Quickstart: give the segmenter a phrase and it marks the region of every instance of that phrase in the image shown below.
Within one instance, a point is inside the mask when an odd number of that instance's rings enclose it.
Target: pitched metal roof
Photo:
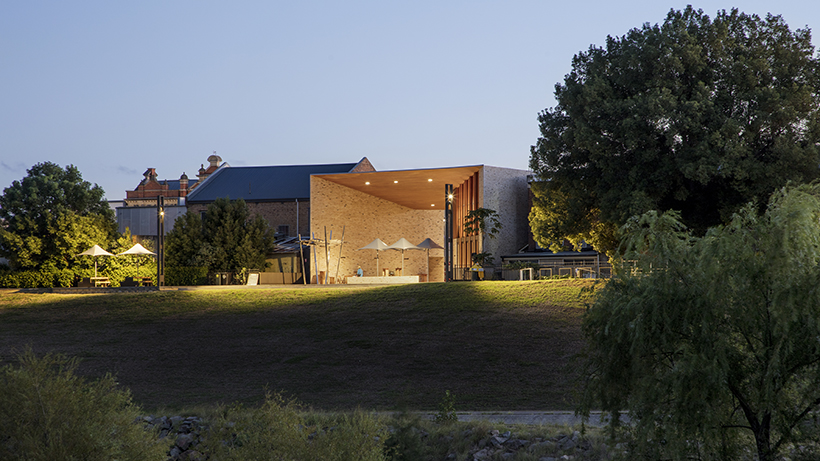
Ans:
[[[179,179],[175,179],[173,180],[165,180],[161,181],[161,183],[169,186],[169,190],[180,190],[181,188]],[[198,182],[197,178],[192,180],[189,180],[188,184],[188,188],[194,187],[192,186]]]
[[[208,203],[220,198],[228,197],[232,200],[242,198],[247,202],[287,201],[297,199],[309,200],[310,196],[310,175],[317,174],[348,173],[359,163],[336,164],[269,166],[256,166],[222,167],[212,174],[187,196],[188,203]]]

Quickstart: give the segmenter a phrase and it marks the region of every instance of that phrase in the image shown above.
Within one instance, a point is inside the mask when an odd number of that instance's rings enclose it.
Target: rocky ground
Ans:
[[[505,428],[503,433],[498,429],[490,429],[470,448],[466,459],[471,461],[487,461],[496,459],[513,460],[526,453],[530,456],[543,454],[536,459],[540,461],[576,460],[592,460],[609,459],[606,446],[592,443],[577,431],[561,433],[553,437],[545,438],[539,437],[523,438]],[[143,423],[147,429],[157,431],[162,439],[168,439],[169,448],[167,461],[205,461],[209,458],[201,449],[203,438],[207,437],[209,429],[208,423],[199,417],[165,416],[146,416],[137,421]],[[463,438],[475,438],[473,427],[460,431],[454,430],[451,439],[459,436]],[[430,435],[423,430],[414,428],[413,431],[424,444]],[[446,460],[465,459],[462,455],[453,452],[447,455]]]

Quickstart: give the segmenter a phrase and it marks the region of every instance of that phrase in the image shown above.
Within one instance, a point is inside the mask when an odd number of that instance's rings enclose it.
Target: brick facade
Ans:
[[[304,237],[309,236],[310,228],[310,200],[300,200],[289,202],[246,202],[250,211],[251,215],[260,215],[267,221],[273,232],[278,232],[279,226],[288,226],[288,233],[280,235],[285,236],[296,237],[299,233]],[[188,210],[195,213],[203,213],[207,208],[208,204],[189,204]],[[297,226],[297,208],[298,210],[298,229]]]
[[[528,244],[529,226],[528,218],[530,207],[528,200],[529,190],[527,179],[529,172],[521,170],[486,166],[480,172],[482,186],[479,191],[479,199],[483,208],[493,209],[498,212],[500,222],[502,226],[501,233],[497,238],[484,238],[484,250],[495,256],[495,265],[500,266],[502,255],[509,255],[516,254]]]

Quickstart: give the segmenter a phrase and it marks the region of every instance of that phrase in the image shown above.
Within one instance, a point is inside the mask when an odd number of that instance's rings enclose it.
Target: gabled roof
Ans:
[[[346,173],[354,169],[360,163],[302,165],[222,167],[212,174],[188,195],[187,203],[209,203],[219,198],[229,198],[233,200],[241,198],[248,202],[290,201],[296,199],[310,200],[310,175],[315,174],[323,174]]]

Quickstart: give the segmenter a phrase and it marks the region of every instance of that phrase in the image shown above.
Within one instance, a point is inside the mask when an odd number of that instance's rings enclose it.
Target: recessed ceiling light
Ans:
[[[431,204],[431,207],[434,207],[435,205],[436,204]]]
[[[429,177],[428,182],[432,182],[433,180],[434,179],[430,178]]]
[[[366,180],[365,185],[370,185],[370,183],[371,182],[367,181]]]
[[[396,180],[392,181],[396,184],[398,183],[398,180]]]

